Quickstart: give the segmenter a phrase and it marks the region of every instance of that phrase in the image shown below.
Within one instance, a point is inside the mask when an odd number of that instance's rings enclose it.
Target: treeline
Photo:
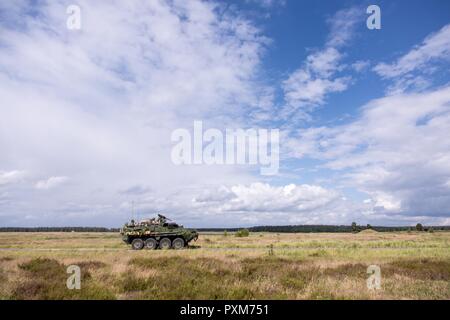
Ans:
[[[394,226],[390,227],[386,226],[374,226],[336,225],[290,225],[286,226],[257,226],[248,229],[252,232],[266,232],[289,233],[312,233],[323,232],[342,233],[357,232],[369,229],[381,232],[410,231],[450,231],[450,226],[430,226],[419,228],[416,226],[411,227],[405,226]]]
[[[91,227],[1,227],[0,232],[119,232],[119,228],[92,227]]]
[[[287,233],[318,233],[322,232],[339,233],[346,233],[364,231],[362,230],[371,229],[380,232],[411,231],[450,231],[450,226],[423,226],[419,224],[413,227],[403,226],[395,226],[391,227],[383,226],[361,226],[354,224],[352,225],[297,225],[275,226],[258,226],[247,228],[250,232],[264,232]],[[119,232],[120,228],[90,227],[0,227],[0,232]],[[236,232],[242,229],[240,228],[198,228],[198,232]]]
[[[304,233],[327,232],[352,232],[352,227],[347,225],[288,225],[286,226],[257,226],[250,228],[250,232],[267,232],[288,233]]]
[[[323,225],[286,225],[284,226],[257,226],[246,228],[251,232],[265,232],[288,233],[301,233],[324,232],[353,232],[352,226],[345,226]],[[223,231],[232,232],[236,232],[242,229],[240,228],[199,228],[198,231],[203,232],[225,232]]]

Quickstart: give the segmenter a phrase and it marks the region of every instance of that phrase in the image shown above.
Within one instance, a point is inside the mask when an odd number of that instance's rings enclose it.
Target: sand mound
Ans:
[[[370,234],[379,233],[378,231],[371,229],[366,229],[361,231],[357,234]]]

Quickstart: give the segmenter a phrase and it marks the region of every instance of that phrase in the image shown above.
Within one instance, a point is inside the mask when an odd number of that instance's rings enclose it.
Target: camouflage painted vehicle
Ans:
[[[158,214],[158,218],[153,218],[136,223],[132,220],[121,228],[120,233],[124,242],[131,245],[133,250],[140,250],[144,248],[152,250],[157,248],[164,249],[181,249],[188,246],[189,242],[193,240],[196,241],[198,238],[198,232],[195,230],[187,229],[173,222],[168,222],[168,219],[162,215]]]

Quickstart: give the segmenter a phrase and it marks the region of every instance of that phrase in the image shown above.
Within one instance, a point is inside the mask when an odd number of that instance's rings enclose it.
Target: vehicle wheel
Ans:
[[[175,239],[174,239],[172,243],[172,247],[177,250],[184,248],[185,244],[184,240],[181,238],[177,238]]]
[[[157,241],[155,239],[151,238],[150,238],[146,240],[145,239],[144,245],[145,243],[145,248],[151,250],[153,250],[157,248]]]
[[[143,248],[144,244],[143,240],[138,238],[136,239],[134,239],[131,243],[132,249],[135,250],[141,250]]]
[[[159,248],[165,250],[170,249],[171,247],[171,242],[169,238],[164,238],[160,240],[159,244]]]

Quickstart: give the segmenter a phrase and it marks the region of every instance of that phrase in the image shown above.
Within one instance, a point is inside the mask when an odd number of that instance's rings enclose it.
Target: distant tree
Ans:
[[[358,228],[356,222],[352,222],[351,229],[352,227],[352,232],[357,232],[358,230]]]
[[[248,237],[250,232],[249,231],[248,229],[242,229],[238,231],[235,234],[236,237]]]
[[[366,229],[372,229],[372,226],[369,224],[367,224]]]
[[[423,227],[421,223],[418,223],[416,226],[416,231],[423,231]]]

